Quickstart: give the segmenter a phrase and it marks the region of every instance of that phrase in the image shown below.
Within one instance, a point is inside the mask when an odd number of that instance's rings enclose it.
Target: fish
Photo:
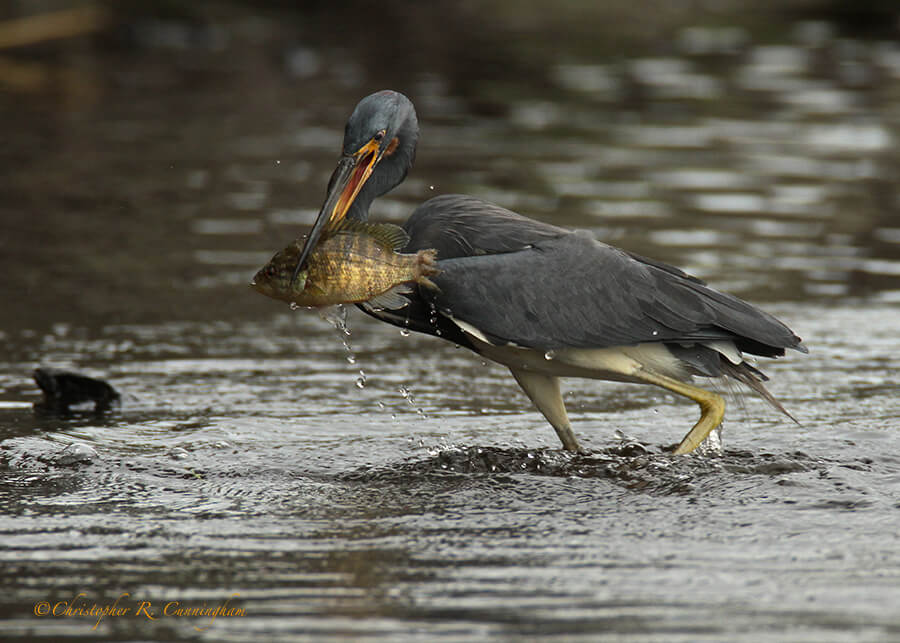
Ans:
[[[251,286],[264,295],[302,307],[322,308],[338,304],[365,303],[372,308],[394,310],[405,307],[410,301],[402,295],[412,292],[413,282],[438,292],[438,287],[430,278],[440,272],[436,264],[436,249],[427,249],[408,254],[399,252],[410,240],[403,228],[390,224],[344,220],[317,243],[296,278],[292,280],[303,246],[304,238],[297,239],[277,254],[254,275]]]

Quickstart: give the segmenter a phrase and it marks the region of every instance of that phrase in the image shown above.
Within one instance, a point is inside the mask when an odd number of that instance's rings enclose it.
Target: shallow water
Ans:
[[[591,455],[570,456],[504,370],[432,337],[406,336],[351,309],[349,338],[315,314],[266,301],[245,286],[256,267],[312,220],[334,162],[346,114],[369,88],[353,51],[285,46],[285,57],[246,57],[227,73],[219,72],[223,52],[195,52],[189,63],[157,43],[98,72],[98,98],[40,122],[14,101],[2,102],[9,128],[7,195],[2,201],[5,308],[0,313],[0,631],[5,639],[478,640],[546,636],[569,640],[780,640],[880,641],[900,639],[900,357],[900,201],[896,190],[900,45],[843,36],[827,23],[798,22],[775,38],[696,25],[674,32],[670,50],[605,60],[579,54],[575,43],[542,70],[551,84],[541,91],[513,76],[491,91],[461,90],[444,76],[419,74],[397,86],[416,100],[423,130],[417,163],[408,181],[373,210],[377,217],[398,222],[428,195],[462,190],[551,222],[589,229],[610,242],[678,265],[771,311],[802,335],[812,352],[759,365],[773,378],[769,387],[801,423],[795,426],[754,397],[730,396],[721,453],[676,458],[667,453],[696,419],[693,405],[644,387],[569,380],[566,398],[576,433]],[[61,418],[30,409],[39,394],[28,375],[37,364],[66,367],[107,378],[124,396],[121,407],[103,415],[79,410]],[[108,605],[118,599],[131,613],[102,618],[42,615],[42,602]],[[244,612],[216,618],[163,614],[166,603],[213,608],[228,600]],[[225,53],[255,51],[234,34]]]

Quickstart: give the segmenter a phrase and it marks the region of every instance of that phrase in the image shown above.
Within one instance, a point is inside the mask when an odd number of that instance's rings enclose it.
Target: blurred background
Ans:
[[[654,2],[559,0],[550,11],[544,2],[329,2],[80,2],[61,0],[5,1],[0,7],[0,201],[1,329],[180,319],[210,320],[262,316],[274,305],[245,287],[254,269],[310,224],[339,151],[344,121],[360,97],[384,87],[403,91],[417,104],[422,131],[417,164],[401,189],[375,203],[376,217],[401,222],[418,203],[438,193],[467,192],[552,223],[594,230],[604,240],[678,265],[752,300],[827,300],[871,295],[900,300],[900,233],[897,136],[900,129],[900,11],[893,0],[784,0],[748,5],[738,1]]]

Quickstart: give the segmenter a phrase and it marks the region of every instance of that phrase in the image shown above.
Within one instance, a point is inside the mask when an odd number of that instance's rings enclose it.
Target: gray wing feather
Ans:
[[[671,266],[632,255],[596,241],[589,236],[536,222],[493,206],[486,214],[482,201],[455,197],[452,210],[422,210],[433,200],[421,206],[422,218],[412,217],[407,225],[412,248],[437,247],[441,274],[434,279],[441,290],[433,299],[440,310],[477,328],[496,344],[510,343],[545,350],[573,347],[599,348],[652,341],[686,343],[725,339],[734,340],[740,350],[767,356],[782,355],[785,347],[803,349],[799,339],[783,323],[737,298],[706,287],[703,282]]]
[[[419,206],[403,226],[410,237],[407,252],[429,248],[436,248],[438,258],[442,260],[453,258],[507,253],[521,250],[538,242],[571,234],[568,230],[528,218],[496,205],[465,195],[450,194],[432,198]]]

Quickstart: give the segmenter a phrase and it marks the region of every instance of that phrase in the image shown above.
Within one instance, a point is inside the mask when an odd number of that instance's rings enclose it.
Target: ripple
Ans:
[[[601,478],[632,490],[673,495],[698,492],[697,481],[710,476],[732,481],[735,475],[765,476],[772,477],[808,471],[820,464],[804,455],[782,456],[760,455],[736,451],[727,451],[720,457],[689,456],[675,457],[664,453],[663,449],[634,442],[628,442],[585,455],[578,455],[555,449],[515,449],[492,447],[468,447],[441,449],[428,459],[408,461],[386,468],[363,468],[338,476],[339,480],[364,482],[372,484],[405,484],[425,476],[451,476],[482,475],[501,476],[524,474],[564,478],[592,479]]]
[[[693,206],[700,210],[713,213],[732,214],[753,214],[765,212],[768,208],[768,203],[766,198],[760,195],[751,193],[719,193],[715,194],[699,194],[693,197]]]
[[[689,168],[656,172],[652,174],[653,185],[672,189],[705,191],[714,190],[727,190],[744,189],[756,186],[759,182],[752,177],[744,173],[730,170],[699,168]]]
[[[553,70],[554,81],[567,90],[588,93],[594,100],[612,100],[617,97],[621,89],[621,83],[617,75],[607,65],[570,64],[566,65],[557,65]]]
[[[270,257],[269,253],[254,251],[224,250],[198,250],[194,252],[194,259],[197,263],[209,265],[238,265],[256,267],[263,265]]]
[[[262,222],[257,220],[237,219],[197,219],[192,224],[192,228],[195,233],[206,235],[234,235],[259,234],[262,230]]]
[[[593,216],[615,218],[619,217],[626,218],[657,218],[669,216],[671,212],[671,208],[665,204],[657,201],[614,201],[590,200],[585,204],[584,208],[587,213]]]

